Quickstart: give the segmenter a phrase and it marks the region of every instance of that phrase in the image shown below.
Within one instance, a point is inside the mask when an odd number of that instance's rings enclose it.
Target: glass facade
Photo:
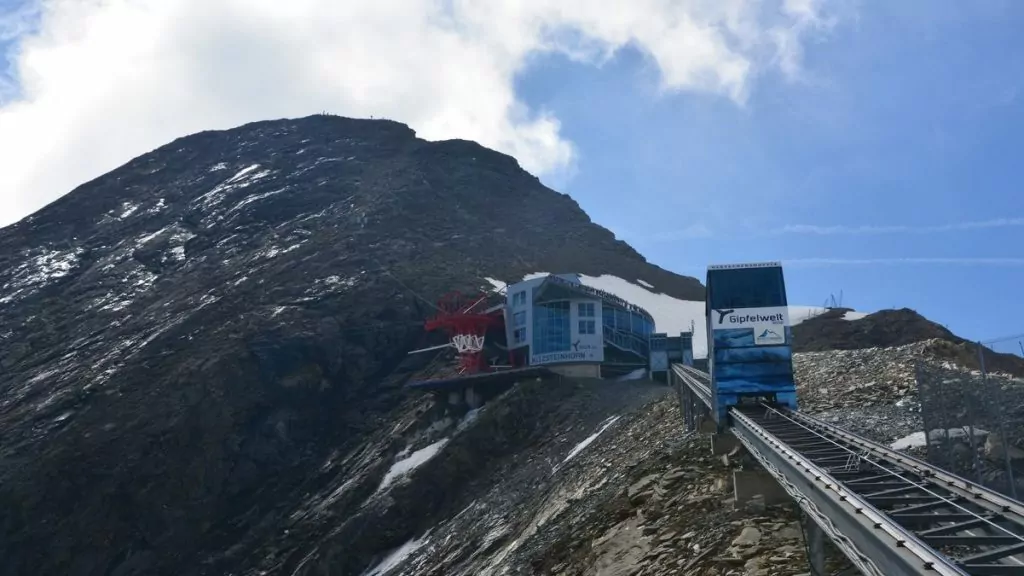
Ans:
[[[537,354],[568,350],[570,346],[571,332],[571,324],[570,303],[565,301],[536,304],[533,311],[533,346],[531,352]]]
[[[550,276],[540,281],[529,280],[509,290],[509,330],[510,346],[519,347],[528,342],[531,362],[553,362],[580,361],[569,357],[569,353],[585,354],[592,361],[601,361],[609,347],[644,358],[648,358],[648,338],[655,328],[652,321],[643,310],[615,296],[564,279]],[[552,356],[552,353],[567,353],[564,358]]]
[[[707,277],[708,292],[711,296],[709,302],[711,309],[773,307],[786,306],[787,302],[781,267],[765,267],[760,268],[709,270]]]
[[[610,306],[605,304],[602,311],[602,322],[606,330],[615,330],[631,333],[642,336],[646,336],[654,332],[655,327],[652,321],[641,315],[627,310]]]

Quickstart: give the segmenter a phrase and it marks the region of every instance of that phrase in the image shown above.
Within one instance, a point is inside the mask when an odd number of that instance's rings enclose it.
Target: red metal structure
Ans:
[[[482,351],[483,342],[489,328],[504,325],[504,316],[501,310],[488,314],[484,312],[473,312],[486,302],[487,295],[482,295],[473,301],[469,301],[458,292],[451,292],[443,296],[438,302],[439,313],[425,323],[426,331],[442,329],[452,341],[460,357],[460,374],[471,374],[486,371],[488,367]]]

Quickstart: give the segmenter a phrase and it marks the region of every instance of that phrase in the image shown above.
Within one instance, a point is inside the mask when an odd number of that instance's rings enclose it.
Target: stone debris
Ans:
[[[947,342],[929,340],[892,348],[875,348],[794,354],[793,360],[801,410],[887,445],[923,429],[925,416],[930,420],[933,428],[941,426],[945,418],[947,427],[967,425],[967,414],[953,414],[946,407],[964,407],[966,394],[975,394],[984,410],[978,409],[973,426],[992,430],[998,427],[993,421],[997,402],[1004,411],[1007,423],[1021,422],[1022,426],[1010,436],[1018,446],[1024,439],[1024,382],[1004,374],[990,374],[986,381],[979,371],[958,367],[946,359]],[[918,381],[924,377],[924,398]],[[927,408],[931,413],[921,414]]]
[[[336,558],[315,551],[375,546],[373,555],[344,565],[356,573],[412,540],[419,545],[388,571],[388,576],[507,576],[539,574],[565,576],[744,575],[773,576],[809,574],[802,517],[794,502],[771,506],[757,495],[740,506],[733,500],[733,471],[759,469],[741,449],[713,456],[706,434],[685,434],[674,393],[656,383],[581,382],[557,389],[545,384],[521,385],[485,406],[475,418],[453,431],[423,422],[407,429],[423,429],[432,434],[405,448],[418,449],[437,440],[434,436],[454,434],[446,448],[384,496],[363,504],[352,516],[352,508],[336,510],[329,537],[293,543],[288,555],[296,559],[314,555],[297,576],[337,566]],[[922,405],[917,384],[919,365],[924,364],[947,380],[971,387],[979,376],[931,355],[929,342],[895,348],[798,353],[794,357],[802,410],[887,444],[920,430]],[[619,419],[567,463],[565,456],[612,417]],[[994,457],[1007,450],[989,435],[978,438],[977,449]],[[829,544],[825,547],[829,573],[849,566],[845,558]],[[1011,391],[1014,382],[995,376],[991,381]],[[1021,454],[1011,445],[1011,456]]]
[[[798,509],[791,503],[771,507],[758,497],[740,507],[733,499],[732,474],[737,468],[754,466],[739,453],[724,461],[711,455],[705,434],[684,434],[676,398],[664,387],[661,392],[630,412],[567,465],[554,472],[529,471],[520,464],[501,467],[479,482],[492,485],[461,513],[441,520],[431,528],[428,541],[388,575],[513,575],[544,574],[574,576],[737,575],[781,576],[807,573],[806,554]],[[573,446],[574,440],[556,441],[541,440],[532,461],[556,460]],[[573,426],[577,437],[587,436],[591,426]],[[563,437],[557,426],[552,431],[554,440]],[[830,562],[843,567],[843,559],[837,556]],[[424,479],[410,478],[412,488]],[[596,425],[604,414],[593,414]]]
[[[545,476],[511,467],[479,482],[492,487],[466,512],[454,518],[442,519],[431,530],[430,541],[389,575],[507,575],[546,574],[570,576],[739,575],[772,576],[810,574],[800,512],[792,502],[768,506],[763,497],[754,497],[739,507],[733,499],[732,472],[738,469],[758,469],[740,449],[717,457],[710,452],[706,434],[684,434],[674,395],[665,393],[622,415],[621,420],[569,463]],[[920,363],[970,387],[980,375],[952,365],[931,353],[934,343],[924,342],[894,348],[797,353],[794,361],[802,410],[881,442],[890,443],[922,429],[921,406],[917,382]],[[570,425],[572,439],[555,425],[550,440],[539,439],[528,460],[556,462],[608,414],[599,413],[586,426]],[[828,543],[827,564],[830,571],[849,567],[846,559]],[[996,455],[1006,450],[995,441],[978,440],[978,449]],[[995,375],[991,380],[1011,390],[1013,382]]]

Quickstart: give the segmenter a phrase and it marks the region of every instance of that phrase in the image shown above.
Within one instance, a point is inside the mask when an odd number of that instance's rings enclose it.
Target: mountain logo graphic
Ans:
[[[724,323],[724,320],[727,315],[735,312],[735,309],[729,309],[727,310],[714,310],[719,314],[719,318],[718,323],[720,324]]]
[[[780,335],[774,331],[769,329],[765,329],[760,335],[759,338],[769,338],[773,337],[777,338],[781,336]]]

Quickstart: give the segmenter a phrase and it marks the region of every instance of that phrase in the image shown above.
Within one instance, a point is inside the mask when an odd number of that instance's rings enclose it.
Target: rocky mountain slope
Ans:
[[[32,216],[0,231],[0,510],[0,554],[7,574],[226,574],[266,539],[278,538],[303,495],[318,490],[338,455],[359,453],[392,428],[407,397],[400,388],[421,359],[404,360],[406,351],[423,343],[422,322],[441,292],[487,288],[486,277],[514,279],[535,270],[565,270],[646,279],[668,295],[691,300],[704,296],[700,282],[658,269],[585,215],[571,198],[548,190],[510,158],[466,141],[424,142],[399,123],[319,116],[270,122],[183,137],[83,186]],[[372,546],[339,563],[331,573],[348,574],[375,550]]]
[[[255,124],[181,138],[77,189],[33,216],[0,232],[0,574],[156,575],[588,574],[796,574],[806,571],[798,520],[792,507],[735,506],[728,474],[744,460],[711,458],[703,436],[686,436],[670,390],[648,382],[553,381],[520,383],[477,412],[452,411],[435,397],[402,388],[433,359],[405,353],[430,341],[421,328],[435,298],[449,290],[477,291],[543,269],[642,280],[658,292],[686,302],[704,299],[700,282],[659,269],[588,218],[574,201],[543,186],[508,157],[465,141],[426,143],[401,123],[320,116]],[[794,330],[803,350],[889,346],[938,337],[942,340],[890,349],[800,353],[796,362],[802,401],[807,409],[837,419],[860,411],[886,442],[915,427],[915,383],[906,371],[919,357],[955,359],[960,341],[881,312],[855,323],[823,315]]]
[[[677,400],[664,388],[646,382],[564,382],[523,384],[482,409],[469,423],[449,424],[456,432],[441,452],[401,481],[415,494],[448,486],[437,478],[463,477],[452,473],[454,462],[464,460],[463,448],[503,435],[493,433],[499,421],[515,422],[514,429],[532,437],[528,450],[509,454],[503,442],[458,490],[461,500],[399,537],[372,558],[364,574],[396,576],[496,574],[617,575],[807,575],[806,544],[800,516],[791,503],[770,506],[761,501],[736,502],[730,474],[737,469],[756,468],[740,453],[712,457],[706,434],[682,434]],[[898,347],[805,353],[794,355],[801,409],[873,439],[937,461],[997,489],[1006,489],[1003,454],[990,413],[943,412],[959,420],[946,420],[942,426],[975,425],[980,473],[963,454],[971,446],[962,437],[949,444],[936,436],[931,452],[915,439],[922,431],[923,408],[933,409],[922,396],[920,383],[939,383],[952,396],[982,389],[1001,390],[1000,400],[1016,402],[1006,414],[1011,444],[1024,447],[1024,382],[996,375],[983,384],[979,374],[942,360],[943,341],[931,340]],[[396,506],[405,512],[418,508],[405,501],[372,497],[358,514],[372,516]],[[849,567],[847,560],[830,547],[828,574]],[[302,559],[322,565],[332,559],[315,550]],[[1024,452],[1010,447],[1016,465]],[[546,410],[526,409],[536,399]],[[948,454],[957,454],[958,462],[945,461]],[[486,435],[474,429],[485,422]]]
[[[883,310],[855,320],[844,319],[848,309],[837,308],[803,321],[793,327],[794,349],[798,351],[852,350],[857,349],[895,347],[931,340],[943,341],[943,346],[934,348],[933,352],[960,365],[980,369],[979,348],[977,344],[957,336],[946,328],[909,309]],[[1011,354],[996,353],[987,348],[983,348],[986,370],[1024,376],[1024,358]]]

